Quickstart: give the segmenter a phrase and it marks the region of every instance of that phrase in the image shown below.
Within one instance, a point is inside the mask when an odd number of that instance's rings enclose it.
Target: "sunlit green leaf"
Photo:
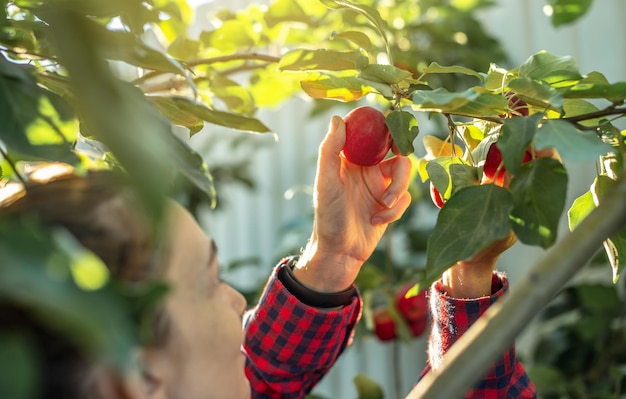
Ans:
[[[346,32],[341,32],[333,34],[332,37],[333,40],[342,39],[346,40],[355,44],[361,49],[368,51],[370,50],[372,44],[370,38],[365,33],[358,31],[344,31]]]
[[[201,47],[199,42],[195,40],[190,39],[183,36],[179,36],[171,43],[167,50],[168,54],[177,59],[187,61],[199,58],[198,54]]]
[[[220,27],[211,32],[201,35],[201,39],[206,47],[220,50],[224,52],[235,52],[254,47],[258,39],[259,34],[255,33],[249,21],[239,20],[229,20],[224,22]]]
[[[626,265],[626,262],[623,261],[623,257],[626,256],[626,228],[622,228],[619,232],[608,238],[603,244],[606,254],[612,269],[613,279],[613,283],[617,282]],[[602,204],[605,197],[610,194],[610,190],[617,182],[606,175],[598,175],[591,187],[592,198],[596,198],[598,202],[594,205]]]
[[[391,84],[395,84],[412,76],[411,72],[406,71],[390,65],[374,64],[369,64],[363,68],[363,69],[360,73],[360,77],[364,79],[381,83]]]
[[[505,119],[503,124],[501,136],[498,142],[498,147],[502,153],[503,162],[507,171],[514,175],[518,172],[523,160],[524,154],[531,143],[534,137],[538,124],[542,117],[542,114],[534,114],[527,117],[517,117]]]
[[[204,126],[204,120],[192,113],[184,110],[179,106],[175,97],[155,96],[148,97],[149,98],[162,115],[167,117],[173,124],[189,128],[192,134],[199,132]]]
[[[623,102],[626,98],[626,82],[611,83],[613,84],[605,83],[579,83],[569,88],[563,95],[568,98],[586,98],[590,99],[599,98],[603,98],[615,103]]]
[[[509,88],[521,99],[527,103],[538,107],[547,109],[550,108],[558,110],[563,106],[563,96],[554,88],[544,82],[533,80],[529,78],[517,78],[511,80],[508,84]]]
[[[583,194],[574,200],[572,205],[568,211],[568,223],[570,231],[572,231],[593,211],[596,207],[593,199],[593,195],[591,191],[588,191]]]
[[[76,136],[76,126],[72,115],[59,115],[57,109],[53,106],[53,102],[60,102],[53,93],[46,91],[38,86],[32,68],[26,65],[13,64],[0,55],[0,118],[3,122],[3,131],[2,140],[9,150],[27,158],[64,161],[74,164],[78,159],[72,150],[72,143]]]
[[[387,115],[386,119],[386,123],[389,129],[395,144],[402,155],[406,156],[414,152],[413,142],[419,133],[419,128],[417,120],[413,114],[405,111],[398,110],[394,110]]]
[[[481,82],[485,80],[485,75],[477,72],[469,68],[461,66],[440,66],[437,62],[433,62],[421,71],[422,75],[430,74],[453,73],[457,73],[477,77]]]
[[[562,120],[548,120],[542,124],[535,134],[535,146],[539,150],[551,147],[556,148],[560,156],[565,160],[582,161],[595,161],[598,157],[614,151],[610,145],[605,143],[593,132],[584,132],[579,130],[572,124]]]
[[[478,117],[485,116],[499,116],[507,107],[507,101],[503,96],[487,92],[483,92],[472,88],[462,92],[450,92],[442,87],[431,91],[418,91],[413,96],[414,107],[421,110],[428,111],[433,111]]]
[[[288,71],[314,71],[318,70],[335,71],[359,69],[368,64],[367,57],[363,55],[360,51],[338,51],[322,49],[316,50],[297,49],[288,52],[282,56],[278,66],[281,70]]]
[[[556,27],[572,23],[585,15],[590,8],[594,0],[546,0],[551,11],[551,16],[552,25]]]
[[[244,131],[259,133],[265,133],[270,132],[270,129],[257,119],[232,113],[217,110],[209,108],[202,104],[194,102],[188,99],[180,97],[173,97],[172,100],[174,104],[184,111],[193,115],[207,122],[217,125]]]
[[[313,98],[334,99],[344,101],[354,101],[368,94],[371,90],[362,80],[354,76],[347,75],[343,76],[339,76],[321,73],[314,73],[308,75],[306,79],[301,82],[301,87],[306,94]]]
[[[557,56],[547,52],[542,51],[533,55],[523,64],[519,68],[519,76],[523,78],[527,77],[532,79],[544,81],[552,86],[557,87],[568,86],[579,81],[582,77],[579,71],[578,66],[574,59],[570,56]]]
[[[536,245],[546,248],[552,245],[556,239],[559,221],[565,205],[565,197],[568,180],[567,173],[561,163],[551,158],[537,158],[521,167],[519,173],[514,176],[510,184],[510,191],[515,205],[511,215],[513,222],[513,228],[520,242],[530,245]]]
[[[387,26],[385,21],[380,14],[375,8],[367,6],[368,5],[359,4],[346,0],[319,0],[327,7],[333,9],[339,9],[343,8],[355,11],[363,15],[375,26],[384,42],[388,43],[387,33]]]
[[[271,3],[267,11],[264,15],[264,19],[269,27],[273,27],[282,22],[290,22],[288,23],[298,22],[309,23],[311,18],[302,8],[298,3],[292,0],[276,0]]]
[[[509,216],[513,206],[513,201],[508,191],[503,188],[490,184],[488,185],[474,185],[463,188],[450,198],[439,212],[435,228],[428,240],[426,275],[425,279],[420,282],[420,289],[427,287],[439,277],[441,273],[458,261],[470,258],[496,240],[506,237],[511,229],[511,224]]]
[[[210,81],[209,86],[211,93],[221,100],[228,108],[232,112],[244,115],[251,115],[255,112],[256,108],[254,101],[250,92],[243,86],[234,80],[214,71],[211,71],[206,74]]]

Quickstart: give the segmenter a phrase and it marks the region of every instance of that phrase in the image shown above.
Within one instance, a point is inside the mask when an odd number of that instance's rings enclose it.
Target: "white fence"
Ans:
[[[228,200],[226,208],[217,213],[204,215],[201,220],[206,228],[217,240],[222,261],[229,261],[249,257],[258,257],[267,268],[254,278],[263,279],[278,255],[284,251],[285,241],[279,241],[279,228],[297,217],[310,215],[310,196],[297,190],[291,199],[286,199],[285,194],[288,190],[312,184],[317,147],[327,127],[329,114],[314,120],[305,119],[309,104],[304,100],[295,100],[276,110],[262,112],[259,116],[279,137],[278,142],[269,136],[254,137],[257,147],[251,160],[254,179],[258,184],[258,190],[252,191],[239,187],[225,187],[219,194]],[[484,25],[505,47],[514,65],[518,65],[535,52],[544,49],[557,55],[571,55],[578,60],[581,72],[602,71],[611,81],[626,80],[626,2],[622,0],[595,0],[590,13],[575,25],[554,29],[543,12],[546,0],[500,0],[499,6],[485,10],[481,15]],[[394,377],[390,363],[393,345],[379,343],[374,340],[360,341],[346,352],[339,362],[315,391],[329,398],[357,398],[351,381],[357,372],[362,372],[373,378],[385,388],[386,398],[402,397],[409,391],[423,367],[425,359],[425,339],[419,339],[412,344],[400,346],[402,390],[398,393],[393,393]],[[514,289],[515,281],[543,251],[518,245],[503,255],[498,267],[508,272]],[[570,173],[570,200],[587,189],[591,180],[588,165],[566,165]],[[225,148],[210,150],[211,164],[221,159],[227,161],[242,154]],[[532,326],[519,338],[518,347],[523,354],[532,341]],[[251,2],[215,1],[209,6],[217,8],[236,5],[242,7]],[[303,245],[309,234],[306,230],[303,235],[292,236],[292,245]],[[203,137],[216,134],[212,131],[207,134],[201,133],[192,140],[200,148],[204,148]],[[230,276],[235,279],[245,279],[241,274]],[[521,258],[524,263],[523,267],[518,266]],[[237,134],[230,132],[221,132],[227,135]]]

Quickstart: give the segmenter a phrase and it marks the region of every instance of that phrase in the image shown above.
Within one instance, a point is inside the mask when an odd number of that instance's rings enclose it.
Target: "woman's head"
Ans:
[[[92,171],[81,177],[68,168],[42,179],[34,174],[26,185],[14,190],[9,187],[0,188],[0,216],[20,220],[26,218],[49,227],[60,227],[66,229],[84,246],[103,260],[114,278],[123,284],[137,285],[163,278],[170,284],[171,291],[154,321],[151,342],[138,350],[143,378],[118,380],[111,374],[103,374],[98,366],[90,368],[98,371],[100,383],[86,388],[85,398],[98,391],[100,396],[162,398],[247,398],[249,392],[243,369],[243,357],[239,349],[242,339],[240,316],[246,306],[243,297],[219,280],[214,242],[206,236],[189,212],[173,202],[169,203],[167,215],[162,232],[153,230],[132,190],[119,175],[109,171]],[[69,344],[66,349],[74,354],[75,364],[83,364],[89,360]],[[230,391],[220,391],[225,385]],[[75,380],[77,375],[67,375]]]

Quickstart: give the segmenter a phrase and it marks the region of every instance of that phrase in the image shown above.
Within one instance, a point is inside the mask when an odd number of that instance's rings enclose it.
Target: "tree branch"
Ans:
[[[513,344],[515,338],[553,297],[588,261],[598,250],[604,241],[626,225],[626,180],[622,177],[604,198],[604,202],[585,218],[575,230],[569,233],[547,251],[524,278],[516,284],[510,293],[490,307],[484,315],[453,345],[445,356],[441,367],[434,371],[432,369],[409,394],[405,399],[445,399],[462,397],[468,389],[480,379],[503,352]]]
[[[608,108],[585,114],[569,117],[562,118],[562,120],[567,121],[572,123],[576,123],[587,120],[594,119],[604,116],[615,115],[626,114],[626,107],[621,108],[613,106],[608,107]]]
[[[243,60],[256,60],[271,63],[279,62],[281,58],[265,54],[253,53],[247,53],[245,54],[233,54],[208,58],[200,59],[184,62],[185,65],[191,68],[201,65],[207,65],[232,61]],[[131,82],[136,85],[140,84],[148,80],[169,72],[157,71],[152,71]]]

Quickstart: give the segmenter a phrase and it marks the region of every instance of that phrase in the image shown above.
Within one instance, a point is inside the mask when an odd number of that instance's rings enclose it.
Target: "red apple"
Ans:
[[[396,294],[396,305],[401,315],[406,319],[408,323],[417,322],[428,317],[428,303],[425,289],[416,295],[406,296],[409,291],[415,284],[411,282],[401,287]]]
[[[504,185],[504,176],[506,171],[502,162],[502,156],[501,152],[497,146],[497,143],[492,143],[489,148],[486,156],[485,161],[483,168],[483,172],[488,182],[493,182],[497,185],[501,187]]]
[[[526,102],[510,92],[507,92],[505,95],[508,101],[508,107],[511,112],[509,113],[504,113],[499,115],[500,118],[505,118],[509,116],[529,116],[529,110],[528,106]]]
[[[428,317],[423,317],[415,321],[412,321],[408,322],[409,328],[411,332],[414,337],[418,337],[422,335],[426,330],[428,323]]]
[[[344,117],[346,132],[346,140],[342,150],[343,154],[348,161],[355,164],[363,166],[371,166],[380,163],[388,153],[392,144],[392,139],[388,128],[385,122],[385,117],[381,112],[374,108],[369,106],[362,106],[353,110]]]
[[[439,192],[436,188],[432,182],[430,182],[430,192],[431,198],[433,202],[437,207],[441,209],[444,205],[444,202]]]
[[[382,341],[390,341],[396,339],[397,337],[396,327],[387,307],[380,307],[373,310],[374,334]]]
[[[497,143],[492,143],[489,148],[483,168],[483,173],[485,177],[484,183],[493,183],[501,187],[508,186],[507,179],[507,172],[503,164],[501,152],[497,146]],[[531,161],[533,157],[531,152],[528,148],[523,155],[522,164],[524,164]]]

